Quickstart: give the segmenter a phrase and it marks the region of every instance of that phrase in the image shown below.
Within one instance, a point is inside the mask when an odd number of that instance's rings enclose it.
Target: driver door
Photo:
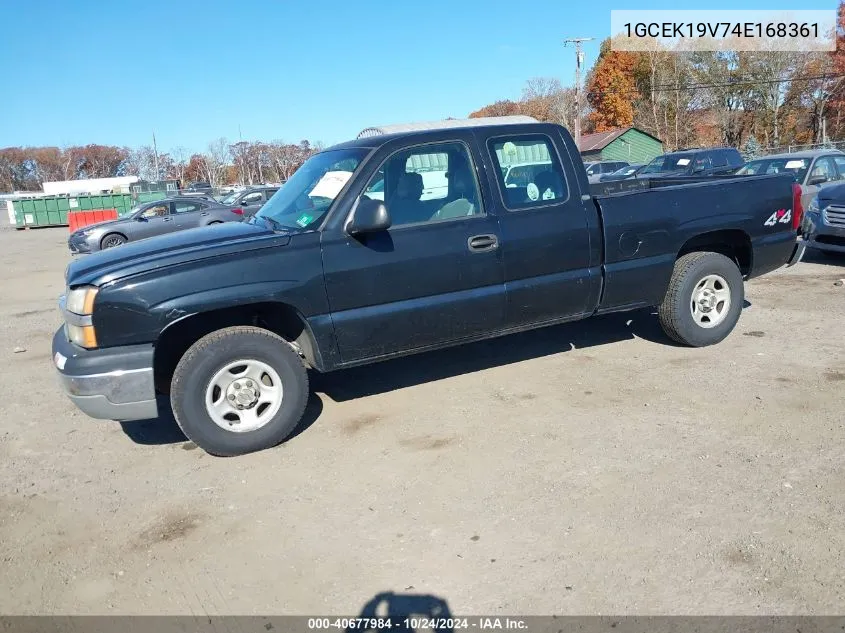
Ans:
[[[490,214],[481,196],[475,158],[466,143],[455,137],[445,141],[390,151],[387,147],[366,179],[367,184],[359,199],[384,200],[392,223],[389,229],[352,236],[342,226],[321,234],[325,280],[338,349],[343,364],[438,346],[503,328],[505,301],[497,216]],[[426,187],[424,174],[442,176],[448,184],[445,188]]]
[[[147,208],[137,217],[132,233],[132,239],[135,240],[143,239],[170,232],[176,228],[175,222],[171,212],[171,202],[163,201]]]

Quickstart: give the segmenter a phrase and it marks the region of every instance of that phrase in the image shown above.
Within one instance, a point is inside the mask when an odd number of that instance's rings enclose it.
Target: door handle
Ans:
[[[166,217],[162,219],[164,220],[162,221],[167,222],[172,221],[173,218],[171,217]]]
[[[496,236],[492,234],[486,234],[469,237],[467,241],[468,247],[471,252],[488,252],[496,249],[498,245],[498,240]]]

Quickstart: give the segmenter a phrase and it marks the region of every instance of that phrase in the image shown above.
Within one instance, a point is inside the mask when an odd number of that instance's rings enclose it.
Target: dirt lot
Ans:
[[[240,458],[214,459],[184,440],[170,417],[154,423],[95,422],[75,410],[56,385],[50,360],[50,339],[60,320],[55,304],[68,260],[65,229],[1,230],[0,243],[3,300],[0,310],[0,515],[0,613],[356,614],[376,593],[427,594],[446,600],[453,614],[842,613],[845,608],[845,340],[845,288],[833,284],[845,275],[845,261],[816,259],[747,284],[747,308],[734,334],[720,346],[698,350],[672,346],[649,313],[617,315],[313,379],[318,392],[310,401],[306,428],[279,448]]]

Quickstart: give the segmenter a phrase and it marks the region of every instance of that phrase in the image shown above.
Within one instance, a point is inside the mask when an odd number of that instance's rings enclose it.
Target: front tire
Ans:
[[[309,393],[307,370],[298,355],[288,343],[272,332],[256,327],[239,326],[221,329],[205,336],[192,345],[177,364],[171,384],[171,403],[177,423],[187,437],[210,454],[221,456],[234,456],[265,449],[279,444],[293,432],[303,416]]]
[[[116,233],[111,233],[103,237],[101,241],[101,249],[105,249],[117,247],[122,245],[126,243],[127,241],[126,237],[120,234]]]
[[[744,289],[742,275],[736,263],[724,255],[712,252],[693,252],[682,256],[675,263],[668,290],[658,310],[659,320],[664,332],[672,339],[685,345],[700,347],[716,344],[728,336],[738,321],[744,299]]]

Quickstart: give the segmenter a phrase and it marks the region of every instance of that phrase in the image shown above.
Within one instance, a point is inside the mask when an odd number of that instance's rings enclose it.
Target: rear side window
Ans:
[[[744,164],[744,160],[738,150],[732,148],[725,151],[727,158],[727,162],[729,166],[740,166]]]
[[[834,156],[833,158],[840,175],[840,179],[845,178],[845,156]]]
[[[543,135],[526,135],[524,136],[500,137],[488,141],[489,151],[498,168],[495,173],[500,174],[498,183],[506,209],[515,210],[554,205],[566,201],[569,196],[566,180],[550,139]]]
[[[726,152],[720,150],[713,152],[711,158],[713,167],[719,167],[728,166],[728,158]]]

